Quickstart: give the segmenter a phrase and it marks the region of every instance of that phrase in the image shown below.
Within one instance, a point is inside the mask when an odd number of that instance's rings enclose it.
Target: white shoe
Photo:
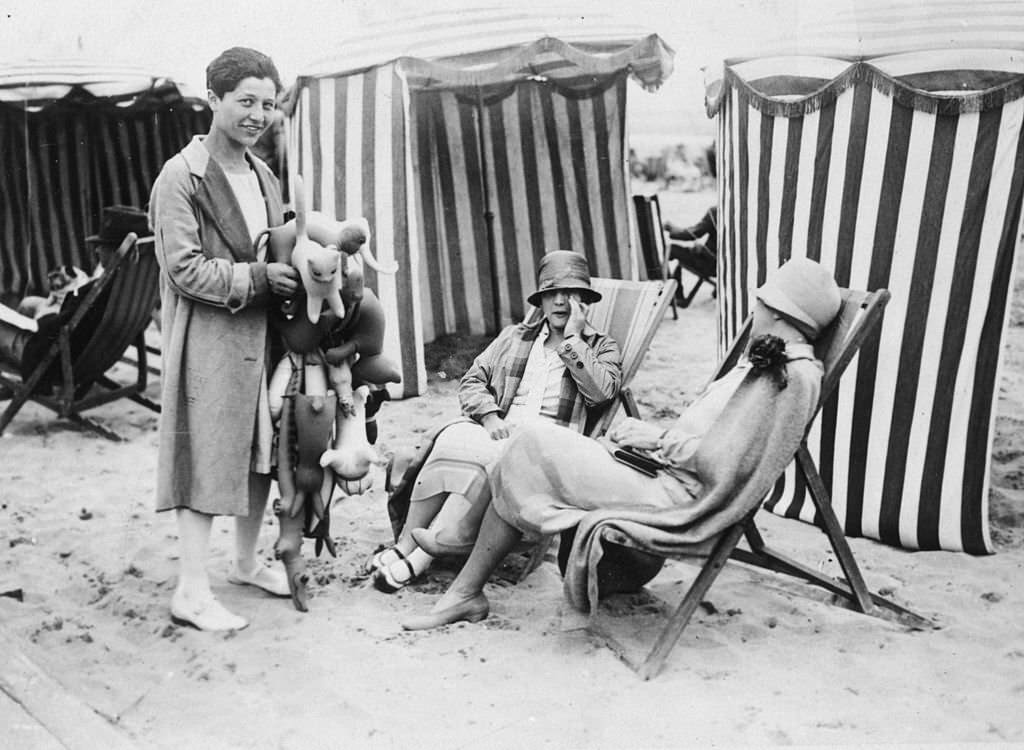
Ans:
[[[195,599],[188,598],[179,591],[175,592],[171,604],[171,619],[175,624],[192,627],[202,631],[215,632],[231,631],[244,629],[249,624],[246,619],[232,613],[211,595]]]
[[[274,596],[281,597],[291,596],[285,572],[279,569],[274,569],[259,563],[254,571],[248,574],[244,574],[236,567],[227,579],[229,583],[237,585],[248,585],[256,587]]]

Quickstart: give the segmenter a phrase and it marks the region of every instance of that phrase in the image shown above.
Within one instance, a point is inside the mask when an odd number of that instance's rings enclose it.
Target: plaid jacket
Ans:
[[[617,343],[588,324],[580,336],[571,336],[558,345],[557,352],[565,365],[556,422],[582,432],[586,429],[587,418],[617,396],[621,383],[621,356]],[[504,418],[507,414],[523,376],[531,349],[544,324],[544,320],[532,325],[522,323],[505,328],[475,360],[461,380],[458,395],[464,415],[480,423],[487,414],[497,412]]]

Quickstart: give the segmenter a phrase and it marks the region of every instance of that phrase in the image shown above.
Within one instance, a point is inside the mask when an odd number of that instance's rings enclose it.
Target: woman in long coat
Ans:
[[[256,543],[269,492],[271,425],[266,395],[267,369],[267,308],[276,294],[288,295],[297,290],[297,272],[288,265],[265,261],[265,248],[254,248],[253,240],[263,229],[283,222],[283,205],[275,176],[249,150],[272,120],[282,82],[272,60],[253,49],[230,48],[209,64],[206,73],[213,119],[208,136],[195,138],[165,164],[153,188],[149,207],[160,267],[163,371],[157,487],[157,511],[175,510],[181,545],[179,581],[170,606],[173,620],[205,630],[241,629],[248,621],[228,611],[211,593],[206,560],[213,515],[236,516],[236,561],[230,582],[254,585],[278,596],[289,594],[283,571],[266,568],[255,559]]]

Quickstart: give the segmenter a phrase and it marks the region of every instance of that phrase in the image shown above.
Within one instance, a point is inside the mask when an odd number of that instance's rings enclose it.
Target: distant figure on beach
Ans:
[[[717,273],[717,244],[718,206],[712,204],[697,223],[687,227],[679,227],[668,220],[664,224],[664,228],[669,234],[670,241],[669,258],[678,262],[684,267],[705,277],[714,277]]]
[[[407,478],[392,494],[390,505],[408,504],[408,511],[396,544],[377,554],[371,560],[376,588],[385,592],[394,592],[425,571],[437,554],[468,554],[491,498],[487,472],[514,434],[533,421],[559,425],[576,434],[585,429],[588,418],[617,396],[621,381],[621,357],[617,342],[588,324],[586,306],[602,298],[592,287],[586,257],[573,251],[555,250],[542,257],[538,273],[537,289],[527,300],[544,314],[536,323],[508,326],[475,360],[460,382],[458,397],[464,418],[443,427],[402,474]]]
[[[254,249],[254,240],[265,228],[283,223],[284,213],[278,182],[267,166],[249,151],[274,118],[281,80],[273,61],[263,53],[237,46],[223,52],[207,66],[208,99],[214,115],[208,135],[196,137],[165,164],[152,189],[149,217],[155,233],[162,304],[162,406],[157,477],[157,510],[176,512],[180,549],[179,578],[170,606],[173,621],[213,632],[245,628],[247,620],[224,607],[213,595],[206,566],[213,516],[235,515],[235,561],[228,582],[258,587],[275,596],[289,596],[284,570],[267,568],[256,559],[256,547],[270,488],[272,426],[267,398],[268,306],[298,290],[298,274],[290,265],[267,261],[265,248]]]
[[[630,418],[614,425],[606,440],[593,440],[557,425],[533,422],[512,438],[490,473],[492,498],[470,556],[447,591],[429,612],[405,618],[401,625],[408,630],[428,629],[463,620],[478,621],[489,615],[489,603],[482,589],[493,571],[524,534],[533,539],[574,529],[589,511],[612,508],[643,524],[657,526],[664,513],[670,515],[673,529],[689,528],[695,542],[711,538],[736,519],[728,511],[736,497],[764,491],[793,456],[817,404],[823,370],[811,344],[831,322],[841,307],[840,291],[830,272],[812,260],[796,257],[778,269],[758,291],[747,357],[727,374],[712,383],[681,415],[669,430]],[[587,550],[592,538],[576,539],[567,567],[566,591],[572,604],[583,611],[592,602]]]

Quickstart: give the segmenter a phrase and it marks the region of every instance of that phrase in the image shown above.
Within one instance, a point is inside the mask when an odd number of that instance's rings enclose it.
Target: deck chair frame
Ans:
[[[628,281],[594,278],[591,284],[606,297],[621,294],[635,295],[639,302],[631,310],[632,318],[628,323],[624,320],[613,321],[610,313],[605,320],[592,320],[616,340],[623,352],[622,373],[622,384],[618,395],[588,427],[587,436],[597,439],[606,433],[621,407],[628,416],[638,416],[638,408],[629,384],[637,373],[661,322],[675,295],[677,283],[673,279],[646,281]],[[518,581],[522,581],[534,571],[543,561],[554,537],[546,537],[532,547],[528,561],[519,573]],[[627,335],[621,335],[620,328],[626,328]],[[609,300],[607,304],[615,304],[619,300]]]
[[[639,195],[632,195],[642,256],[648,278],[666,281],[670,279],[676,281],[677,289],[670,303],[674,320],[678,318],[677,301],[681,284],[678,264],[670,261],[664,235],[659,201],[657,195]],[[685,307],[690,303],[687,299],[687,303],[679,305]]]
[[[823,405],[831,398],[845,369],[867,339],[877,333],[889,294],[885,289],[872,292],[843,290],[843,307],[832,328],[826,332],[818,346],[818,353],[825,367],[818,405],[794,457],[798,471],[803,474],[823,532],[827,537],[845,577],[843,581],[824,574],[769,548],[754,521],[760,503],[742,520],[722,532],[678,606],[668,619],[651,650],[642,662],[635,662],[620,644],[599,626],[596,616],[591,619],[591,630],[646,681],[658,673],[698,607],[729,559],[799,578],[811,584],[819,586],[844,599],[857,611],[872,615],[881,614],[879,608],[890,611],[902,624],[919,629],[934,627],[930,621],[892,601],[869,591],[831,503],[831,498],[807,446],[806,437]],[[720,378],[736,364],[746,345],[751,323],[748,318],[712,379]],[[749,550],[737,546],[745,537]],[[674,559],[693,559],[681,554]]]
[[[17,380],[0,370],[0,399],[11,399],[0,418],[0,436],[27,400],[37,402],[78,425],[117,442],[123,439],[118,433],[84,416],[82,412],[121,398],[127,398],[155,412],[160,412],[160,406],[144,395],[147,385],[147,349],[143,335],[157,300],[157,271],[152,238],[139,239],[135,233],[128,233],[112,256],[102,275],[92,286],[69,320],[60,326],[56,339],[48,348],[45,355],[25,380]],[[110,292],[100,320],[84,347],[76,356],[72,355],[71,340],[80,334],[79,327],[109,287]],[[137,378],[125,386],[109,378],[105,373],[119,361],[129,346],[135,346]],[[44,393],[37,387],[54,361],[60,361],[61,380],[52,393]]]

